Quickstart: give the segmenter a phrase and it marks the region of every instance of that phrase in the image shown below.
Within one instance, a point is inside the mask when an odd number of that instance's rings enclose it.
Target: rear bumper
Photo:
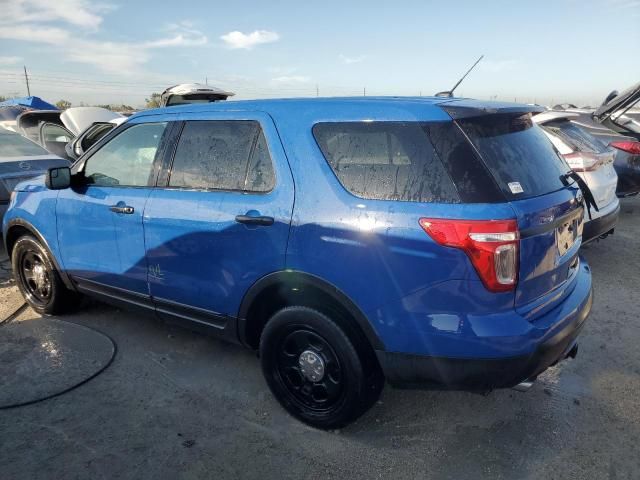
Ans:
[[[600,216],[589,221],[585,222],[583,229],[583,244],[590,242],[596,239],[600,236],[613,230],[616,225],[617,224],[620,210],[619,202],[616,199],[615,206],[611,211],[607,212]]]
[[[585,265],[580,266],[585,272],[578,281],[574,290],[562,303],[536,321],[536,332],[528,334],[528,337],[535,336],[537,344],[533,351],[515,356],[496,358],[457,358],[415,355],[398,352],[376,351],[377,356],[388,382],[393,386],[401,388],[440,388],[464,390],[486,391],[498,388],[508,388],[535,377],[551,366],[564,359],[575,345],[591,309],[593,297],[589,267]]]

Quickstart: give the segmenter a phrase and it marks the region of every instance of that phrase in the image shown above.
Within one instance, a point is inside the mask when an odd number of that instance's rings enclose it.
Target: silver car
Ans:
[[[565,159],[573,171],[577,172],[587,185],[593,196],[598,209],[585,210],[585,221],[583,233],[583,244],[598,238],[603,238],[612,233],[618,220],[619,208],[619,201],[616,194],[618,179],[614,166],[616,150],[606,145],[578,125],[572,122],[572,118],[578,118],[579,114],[563,111],[547,111],[534,116],[533,120],[542,127],[545,133],[559,152]]]

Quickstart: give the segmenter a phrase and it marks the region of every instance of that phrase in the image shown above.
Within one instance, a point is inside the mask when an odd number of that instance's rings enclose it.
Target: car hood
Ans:
[[[602,121],[618,111],[622,110],[623,111],[633,106],[640,98],[640,83],[636,84],[617,95],[608,102],[600,106],[593,114],[598,120]]]
[[[96,122],[109,122],[115,119],[125,118],[123,115],[101,107],[73,107],[66,110],[60,114],[60,118],[64,124],[65,127],[75,136],[82,132],[91,125]]]

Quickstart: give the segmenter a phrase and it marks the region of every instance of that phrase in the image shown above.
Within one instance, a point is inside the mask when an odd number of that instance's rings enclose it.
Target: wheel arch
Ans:
[[[350,331],[351,335],[357,335],[374,350],[385,350],[383,343],[364,314],[347,295],[335,286],[320,277],[300,271],[286,270],[271,273],[263,277],[252,285],[243,298],[238,314],[238,337],[241,343],[255,350],[258,348],[261,333],[268,319],[277,311],[287,306],[307,306],[316,309],[329,316],[337,317]]]
[[[75,287],[66,273],[61,267],[57,260],[44,236],[39,232],[37,228],[27,221],[22,219],[13,219],[9,222],[5,235],[4,242],[7,255],[11,258],[13,248],[18,239],[25,235],[30,235],[36,238],[46,250],[50,257],[53,264],[66,287],[75,291]]]

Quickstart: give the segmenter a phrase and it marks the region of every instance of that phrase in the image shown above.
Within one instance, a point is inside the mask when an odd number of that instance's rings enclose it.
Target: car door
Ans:
[[[144,220],[150,291],[160,315],[181,317],[220,326],[226,323],[223,317],[236,315],[243,295],[254,282],[268,273],[283,269],[294,198],[294,186],[288,163],[272,120],[266,113],[209,113],[205,121],[183,114],[183,129],[178,140],[170,171],[159,187],[152,192],[145,210]]]
[[[89,156],[74,177],[74,187],[60,191],[56,208],[59,246],[64,267],[80,288],[118,296],[130,294],[148,296],[147,272],[142,217],[146,201],[156,180],[157,165],[163,153],[169,130],[167,122],[133,124],[116,134]]]

